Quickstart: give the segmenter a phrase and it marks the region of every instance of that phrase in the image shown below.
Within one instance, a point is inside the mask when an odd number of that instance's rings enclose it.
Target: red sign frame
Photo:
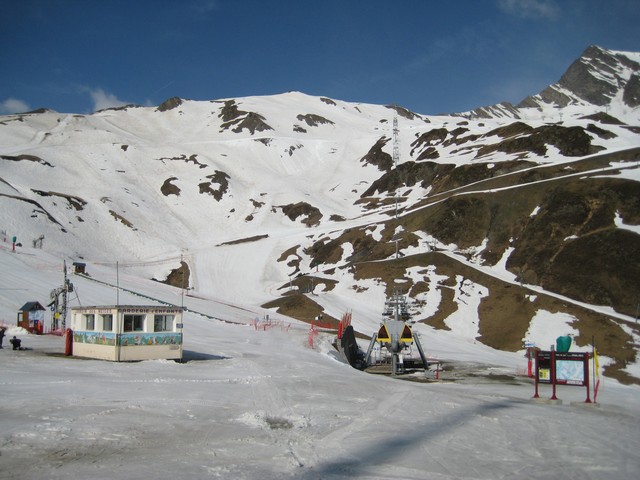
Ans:
[[[584,403],[591,403],[589,395],[589,360],[590,354],[587,352],[570,352],[542,351],[540,350],[535,352],[535,391],[534,398],[539,398],[538,387],[539,383],[547,383],[552,385],[553,389],[551,400],[557,400],[556,393],[556,385],[585,386],[587,391],[587,397]]]

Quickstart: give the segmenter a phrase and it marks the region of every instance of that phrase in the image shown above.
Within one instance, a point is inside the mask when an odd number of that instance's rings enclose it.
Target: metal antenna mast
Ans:
[[[398,173],[397,170],[400,157],[399,152],[399,144],[398,135],[399,137],[398,125],[397,112],[395,112],[393,120],[393,153],[392,157],[394,166],[394,169],[396,169],[396,174]],[[397,192],[396,190],[395,201],[395,217],[397,221],[398,215],[398,203]]]
[[[393,119],[393,158],[394,168],[397,168],[399,159],[398,125],[397,112]]]
[[[396,175],[399,159],[399,152],[398,129],[398,125],[397,112],[395,112],[393,120],[393,153],[392,157],[393,159],[394,169],[396,169]],[[398,216],[398,203],[397,190],[394,195],[395,203],[395,218],[397,224]],[[395,232],[394,235],[396,249],[396,253],[395,257],[398,258],[398,245],[397,232]]]

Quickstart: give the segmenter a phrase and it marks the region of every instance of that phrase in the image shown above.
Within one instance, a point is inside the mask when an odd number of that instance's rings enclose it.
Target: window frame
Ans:
[[[132,332],[136,332],[145,331],[145,327],[146,315],[136,314],[124,314],[123,321],[123,332],[127,333]],[[129,320],[131,323],[129,329],[127,324]],[[135,328],[139,325],[140,328]]]
[[[113,314],[101,314],[102,324],[102,330],[105,331],[112,332],[113,330]],[[107,324],[108,326],[110,328],[107,328]]]
[[[175,328],[175,315],[171,314],[154,314],[154,332],[173,332]]]
[[[95,320],[95,314],[83,314],[83,325],[85,330],[88,331],[94,331],[96,330],[95,325],[96,327]]]

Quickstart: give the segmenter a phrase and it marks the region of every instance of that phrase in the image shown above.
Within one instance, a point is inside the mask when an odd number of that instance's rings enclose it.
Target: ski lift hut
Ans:
[[[73,265],[75,274],[86,274],[86,263],[78,262],[74,262]]]
[[[73,332],[73,341],[72,350],[74,356],[101,359],[113,361],[132,361],[166,359],[182,359],[183,345],[182,323],[183,319],[183,308],[176,306],[145,306],[119,305],[117,306],[97,306],[75,307],[71,309],[72,313],[71,328]]]

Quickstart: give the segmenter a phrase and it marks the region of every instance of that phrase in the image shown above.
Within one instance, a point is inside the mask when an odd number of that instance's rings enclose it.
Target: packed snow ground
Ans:
[[[7,334],[19,336],[30,350],[20,351],[0,350],[1,379],[0,414],[0,471],[3,479],[91,478],[96,479],[213,479],[496,479],[500,478],[609,479],[634,479],[640,467],[640,407],[637,387],[627,387],[605,378],[598,394],[598,406],[584,406],[584,387],[558,387],[562,405],[531,401],[535,389],[528,379],[515,375],[526,366],[522,353],[512,354],[491,349],[458,332],[437,332],[426,327],[420,331],[428,356],[439,358],[453,369],[441,373],[439,382],[413,382],[360,372],[338,361],[331,346],[332,334],[322,332],[310,349],[307,325],[278,316],[289,329],[254,330],[253,319],[263,317],[267,311],[181,295],[182,291],[120,272],[118,276],[121,287],[190,308],[185,318],[185,363],[166,361],[119,363],[64,357],[62,337],[27,335],[13,327]],[[61,260],[42,251],[25,248],[16,253],[0,248],[0,320],[13,325],[16,310],[26,301],[45,298],[48,292],[62,282]],[[77,293],[71,305],[115,304],[117,294],[122,304],[146,304],[154,302],[74,275],[70,277]],[[113,281],[116,273],[108,267],[89,265],[89,273],[98,280]],[[234,323],[208,319],[192,311],[206,313]],[[543,386],[540,396],[550,398],[550,387]],[[546,338],[555,338],[544,326]]]

